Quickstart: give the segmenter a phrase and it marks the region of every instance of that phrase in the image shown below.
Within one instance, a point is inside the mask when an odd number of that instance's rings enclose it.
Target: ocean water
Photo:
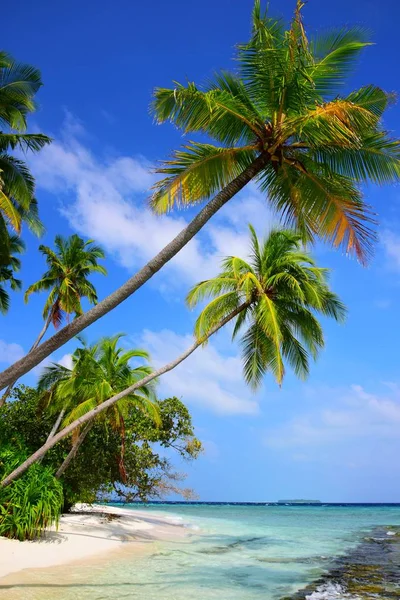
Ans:
[[[145,509],[154,516],[167,514],[172,521],[187,526],[189,535],[185,540],[152,544],[143,555],[127,552],[108,557],[97,564],[85,564],[26,572],[18,585],[0,588],[0,598],[39,600],[183,600],[268,600],[288,599],[329,600],[373,598],[400,598],[400,506],[324,506],[152,505]]]

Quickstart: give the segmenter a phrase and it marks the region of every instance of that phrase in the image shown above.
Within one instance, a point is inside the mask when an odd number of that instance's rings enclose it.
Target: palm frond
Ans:
[[[51,138],[43,134],[39,133],[27,134],[29,133],[8,133],[0,132],[0,153],[6,152],[9,148],[13,150],[18,149],[24,152],[32,151],[33,152],[38,152],[44,147],[52,142]]]
[[[325,97],[337,93],[338,88],[344,85],[348,77],[354,69],[361,52],[367,47],[371,45],[368,31],[359,27],[333,29],[311,40],[311,51],[314,57],[314,61],[308,68],[308,75],[313,82],[317,91],[320,95]]]
[[[319,165],[327,165],[330,170],[361,183],[369,180],[380,185],[395,183],[400,180],[400,141],[391,138],[384,132],[379,131],[365,135],[362,141],[362,147],[357,149],[325,147],[312,152],[311,155]]]
[[[150,202],[153,209],[157,213],[162,214],[172,209],[175,205],[186,206],[205,200],[224,187],[242,172],[256,158],[256,146],[243,147],[239,148],[234,147],[222,148],[207,144],[192,142],[181,150],[175,152],[172,160],[166,161],[162,167],[158,168],[157,172],[166,176],[153,186],[154,191]]]
[[[261,118],[255,111],[249,97],[245,101],[225,89],[221,89],[217,84],[209,84],[209,89],[205,91],[199,90],[194,83],[189,83],[186,87],[177,83],[174,89],[157,88],[154,92],[153,97],[152,110],[158,123],[170,121],[186,132],[203,132],[211,134],[214,139],[230,146],[242,142],[247,143],[259,136],[263,129],[263,122]],[[246,95],[246,87],[242,88],[242,96]],[[221,73],[220,78],[226,80],[226,76]]]
[[[226,292],[232,291],[237,288],[237,279],[232,276],[226,275],[223,272],[222,275],[210,280],[206,280],[199,283],[191,289],[186,298],[186,302],[189,307],[193,308],[207,298]]]
[[[316,358],[324,343],[323,331],[316,315],[322,315],[333,318],[340,323],[345,318],[346,310],[344,305],[328,286],[329,271],[316,265],[314,260],[302,245],[300,235],[296,231],[273,229],[263,241],[259,241],[254,229],[250,226],[250,250],[253,256],[251,264],[237,257],[228,257],[222,261],[222,270],[215,278],[199,283],[189,292],[188,301],[192,307],[206,298],[213,298],[201,311],[195,325],[195,337],[204,343],[213,328],[223,324],[224,319],[231,311],[244,306],[234,320],[233,338],[240,336],[245,379],[255,390],[260,384],[265,374],[270,371],[280,385],[285,375],[285,362],[292,368],[297,376],[305,379],[309,370],[309,356]]]
[[[237,293],[233,291],[225,293],[215,298],[203,309],[195,323],[194,331],[197,339],[201,340],[208,335],[209,331],[232,312],[237,309],[240,304]]]

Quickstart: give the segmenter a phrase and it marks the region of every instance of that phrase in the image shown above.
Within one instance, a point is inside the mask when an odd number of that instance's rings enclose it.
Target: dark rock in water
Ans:
[[[255,537],[238,539],[233,542],[230,542],[223,545],[216,546],[198,551],[199,553],[204,554],[222,554],[245,547],[250,547],[259,545],[262,543],[267,543],[269,538],[262,536],[260,537]]]
[[[365,600],[380,599],[389,600],[400,599],[400,528],[376,528],[369,537],[364,538],[362,542],[347,554],[337,559],[327,574],[320,577],[317,581],[290,597],[291,600]]]

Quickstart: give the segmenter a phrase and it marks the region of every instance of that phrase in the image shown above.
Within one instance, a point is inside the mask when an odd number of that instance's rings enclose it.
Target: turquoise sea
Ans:
[[[32,572],[23,579],[23,588],[8,589],[9,598],[69,600],[276,600],[286,598],[307,598],[311,600],[329,600],[371,598],[400,598],[400,506],[334,505],[309,506],[233,505],[174,505],[151,505],[145,509],[156,516],[168,514],[173,521],[188,526],[189,538],[177,541],[157,543],[144,555],[126,553],[103,561],[97,565],[77,565],[60,575],[60,568]]]

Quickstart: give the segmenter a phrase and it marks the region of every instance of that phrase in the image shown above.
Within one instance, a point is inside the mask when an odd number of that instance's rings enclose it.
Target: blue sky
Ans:
[[[31,124],[54,137],[54,144],[30,161],[37,180],[41,214],[48,231],[42,241],[50,246],[56,233],[92,236],[107,250],[108,277],[94,279],[101,299],[119,285],[179,231],[192,214],[187,212],[155,218],[146,208],[147,191],[153,180],[149,168],[183,142],[181,134],[171,126],[154,126],[148,107],[154,86],[170,86],[173,80],[201,82],[216,69],[233,67],[234,44],[247,38],[252,1],[204,0],[201,4],[182,0],[108,3],[101,1],[56,3],[45,0],[35,3],[17,0],[2,33],[2,46],[18,58],[40,67],[45,85],[39,96],[40,107]],[[289,375],[280,391],[269,376],[259,394],[253,395],[243,384],[237,347],[230,343],[228,332],[221,334],[162,382],[160,394],[177,395],[189,404],[199,437],[204,441],[206,452],[194,465],[177,465],[189,473],[188,482],[203,500],[272,500],[282,497],[306,497],[332,501],[400,501],[400,379],[398,354],[400,270],[400,192],[397,187],[381,188],[367,187],[366,198],[379,214],[380,239],[373,262],[367,269],[323,245],[315,249],[320,264],[332,268],[332,285],[349,307],[349,317],[345,327],[326,322],[327,346],[306,384]],[[264,198],[250,186],[211,222],[203,233],[166,268],[129,300],[86,332],[88,339],[124,331],[127,344],[149,348],[155,365],[172,358],[189,343],[195,315],[186,309],[183,300],[191,284],[215,272],[221,256],[246,252],[246,222],[254,223],[262,234],[273,222]],[[311,0],[304,11],[307,28],[322,30],[332,25],[359,24],[371,29],[376,44],[366,51],[348,89],[373,82],[389,91],[400,89],[397,70],[399,3],[395,0],[339,0],[329,3]],[[21,295],[13,295],[11,313],[1,321],[0,362],[3,367],[26,351],[39,331],[44,297],[37,296],[25,307]],[[22,279],[27,286],[41,275],[44,265],[36,249],[40,242],[27,234]],[[396,104],[385,117],[385,126],[400,135],[400,108]],[[271,12],[290,17],[294,0],[271,1]],[[71,342],[51,359],[66,362],[75,344]],[[13,14],[23,14],[16,30]],[[29,374],[25,382],[33,383],[36,374]]]

